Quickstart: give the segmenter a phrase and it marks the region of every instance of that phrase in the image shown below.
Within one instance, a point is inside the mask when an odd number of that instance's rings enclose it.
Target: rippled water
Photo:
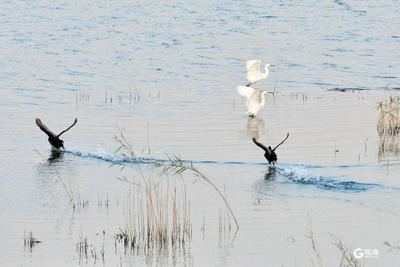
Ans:
[[[122,1],[60,2],[10,1],[2,3],[0,38],[0,145],[2,149],[1,169],[0,266],[54,266],[93,265],[93,259],[80,262],[74,247],[83,233],[98,250],[102,243],[101,232],[105,230],[105,263],[100,258],[94,265],[112,266],[151,265],[207,266],[311,266],[310,256],[317,263],[309,238],[305,237],[310,220],[324,265],[334,266],[340,263],[340,251],[332,243],[331,233],[352,248],[379,249],[379,258],[362,258],[364,266],[391,266],[400,261],[400,252],[390,250],[384,243],[400,244],[398,195],[400,184],[399,156],[393,153],[379,154],[376,103],[400,89],[400,36],[399,3],[395,1],[347,1],[276,1],[174,2]],[[133,175],[129,167],[120,171],[120,165],[110,167],[111,163],[134,165],[139,163],[113,154],[118,145],[114,138],[120,127],[145,162],[168,164],[167,155],[180,155],[212,179],[226,194],[239,222],[240,232],[220,235],[218,211],[225,206],[207,184],[186,177],[192,205],[193,236],[188,251],[160,255],[151,261],[142,255],[134,256],[114,251],[114,236],[124,224],[128,185],[114,178]],[[236,86],[245,84],[245,60],[254,58],[275,64],[268,81],[261,82],[258,87],[270,90],[277,86],[278,95],[268,96],[266,105],[255,119],[246,118],[244,100],[236,94]],[[50,154],[47,138],[33,122],[38,116],[55,132],[61,131],[77,117],[78,125],[63,137],[68,152],[53,162],[46,161]],[[263,152],[250,141],[255,136],[267,145],[278,144],[289,131],[291,137],[278,150],[279,161],[275,169],[264,165]],[[42,242],[30,251],[23,248],[24,231],[30,231]],[[73,210],[65,186],[70,186],[76,197],[90,206]],[[328,91],[335,88],[359,88],[368,90],[349,92]],[[146,173],[153,173],[152,164],[147,164]],[[110,206],[99,205],[107,200]]]

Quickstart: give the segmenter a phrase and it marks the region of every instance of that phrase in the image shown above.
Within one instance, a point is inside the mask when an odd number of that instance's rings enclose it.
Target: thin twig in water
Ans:
[[[63,187],[68,195],[71,204],[72,204],[74,210],[76,205],[76,204],[74,195],[70,181],[69,183],[69,187],[67,187],[67,186],[60,174],[57,172],[59,171],[55,171],[55,174],[56,176],[63,186]]]
[[[387,241],[385,241],[384,244],[386,246],[390,248],[389,252],[390,251],[396,250],[400,251],[400,245],[394,245]]]
[[[351,252],[351,250],[345,246],[341,240],[333,235],[334,234],[330,234],[336,246],[340,251],[342,255],[341,261],[340,263],[340,267],[360,267],[361,265],[359,261],[355,258]]]
[[[305,236],[306,237],[310,239],[312,246],[312,248],[316,257],[318,261],[319,266],[322,267],[323,267],[323,264],[319,249],[315,239],[314,238],[314,233],[311,226],[311,220],[310,220],[307,228],[307,232]],[[311,258],[313,266],[314,264]]]
[[[178,156],[176,155],[171,155],[173,156],[168,156],[170,163],[162,169],[161,175],[171,170],[176,174],[182,174],[186,171],[189,170],[193,172],[196,176],[202,179],[208,183],[220,196],[223,200],[231,215],[235,222],[237,228],[237,232],[239,229],[239,225],[235,216],[232,209],[223,193],[220,190],[212,181],[195,167],[191,161],[189,165]]]

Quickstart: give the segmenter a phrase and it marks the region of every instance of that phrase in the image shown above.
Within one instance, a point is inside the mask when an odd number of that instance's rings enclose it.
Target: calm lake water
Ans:
[[[396,1],[239,1],[195,1],[189,2],[109,1],[3,1],[0,13],[0,124],[1,167],[0,172],[0,266],[314,266],[340,266],[341,254],[332,236],[342,241],[351,255],[355,248],[379,250],[378,258],[363,256],[359,261],[365,266],[396,266],[400,261],[400,250],[389,248],[384,242],[400,246],[400,157],[391,150],[380,154],[377,130],[377,102],[397,94],[400,87],[400,3]],[[191,209],[192,237],[179,251],[165,251],[149,255],[125,253],[113,237],[125,226],[130,185],[116,178],[138,179],[137,165],[142,165],[144,176],[155,176],[161,171],[150,164],[131,164],[120,156],[112,156],[118,145],[114,137],[119,127],[139,154],[154,159],[164,159],[174,154],[191,161],[225,193],[240,225],[240,231],[228,230],[224,203],[210,186],[188,173],[183,176]],[[271,72],[269,80],[261,82],[256,87],[279,92],[273,97],[269,95],[265,106],[254,120],[247,118],[245,102],[236,92],[236,86],[245,84],[245,61],[253,58],[277,65]],[[79,123],[63,136],[67,152],[57,160],[48,163],[50,148],[45,135],[34,125],[37,116],[56,132],[63,130],[77,117]],[[278,150],[279,163],[274,170],[264,164],[263,152],[251,142],[251,136],[272,147],[282,140],[288,131],[291,137]],[[104,256],[81,258],[75,249],[80,237],[86,235],[91,251],[99,252],[104,246]],[[24,234],[30,231],[41,243],[31,249],[24,247]],[[360,88],[368,90],[349,92],[329,91],[334,88]],[[114,160],[122,160],[127,167],[111,166]],[[318,252],[314,250],[309,236],[311,228]],[[75,210],[70,202],[70,194],[79,204]]]

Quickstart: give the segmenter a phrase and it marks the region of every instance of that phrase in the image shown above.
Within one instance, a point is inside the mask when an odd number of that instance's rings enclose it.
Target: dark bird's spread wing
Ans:
[[[258,142],[255,138],[252,138],[252,140],[258,147],[262,148],[265,152],[270,153],[271,153],[271,150],[263,145],[263,144]]]
[[[275,147],[272,151],[274,151],[282,144],[288,139],[289,135],[289,134],[288,132],[286,138]]]
[[[59,137],[64,133],[71,129],[77,122],[77,118],[76,118],[73,124],[66,129],[61,132],[61,133],[56,136]]]
[[[38,118],[36,118],[36,123],[39,128],[50,137],[55,138],[56,136],[53,132],[49,130],[45,124]]]

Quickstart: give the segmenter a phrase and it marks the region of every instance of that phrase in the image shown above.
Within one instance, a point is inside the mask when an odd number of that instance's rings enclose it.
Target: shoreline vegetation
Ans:
[[[377,108],[378,112],[377,132],[378,132],[380,142],[379,147],[379,157],[384,158],[387,153],[398,155],[400,152],[399,142],[400,124],[400,96],[389,96],[388,98],[382,101],[378,102]]]

